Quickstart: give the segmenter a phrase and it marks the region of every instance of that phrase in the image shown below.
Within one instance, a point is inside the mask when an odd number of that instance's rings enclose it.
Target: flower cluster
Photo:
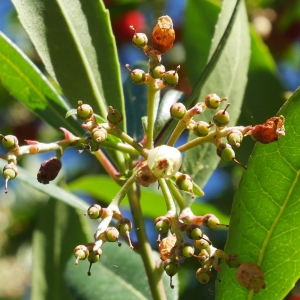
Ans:
[[[182,196],[181,191],[186,192],[192,197],[204,195],[203,191],[193,180],[190,175],[181,173],[182,153],[204,143],[214,144],[217,156],[226,161],[232,161],[241,165],[235,158],[234,147],[240,147],[244,137],[250,135],[254,140],[264,144],[277,141],[280,136],[284,136],[284,116],[272,117],[264,124],[253,126],[230,126],[230,105],[225,97],[221,98],[215,93],[208,94],[203,101],[190,108],[179,102],[170,106],[170,114],[178,123],[165,144],[154,147],[153,133],[155,116],[153,107],[156,93],[163,88],[176,86],[179,79],[179,66],[174,70],[166,71],[161,61],[162,55],[172,48],[175,37],[172,20],[167,16],[162,16],[153,30],[151,38],[152,46],[148,45],[148,37],[143,33],[137,33],[133,27],[133,45],[143,51],[149,60],[148,74],[139,69],[131,70],[129,65],[125,65],[130,73],[130,77],[134,84],[146,84],[148,88],[148,113],[144,139],[140,144],[118,127],[123,122],[123,114],[117,109],[109,106],[106,122],[98,118],[89,104],[78,101],[78,108],[70,111],[67,116],[76,115],[81,121],[86,133],[85,137],[77,137],[62,127],[66,138],[55,143],[45,144],[35,141],[26,141],[28,145],[19,146],[17,138],[13,136],[1,136],[3,147],[9,152],[0,156],[9,163],[2,169],[6,183],[18,176],[17,162],[23,155],[55,151],[56,156],[42,163],[36,179],[44,185],[55,179],[61,167],[61,157],[67,147],[75,146],[81,147],[81,151],[87,151],[95,153],[101,157],[100,161],[112,178],[121,185],[120,190],[106,209],[95,203],[87,209],[86,215],[100,222],[94,236],[94,240],[86,245],[80,245],[75,248],[76,265],[87,258],[91,264],[87,274],[91,276],[91,265],[98,261],[102,255],[102,246],[107,242],[117,242],[120,246],[119,235],[125,236],[130,247],[133,248],[129,235],[133,227],[130,220],[123,217],[119,207],[123,199],[133,186],[140,185],[147,187],[157,181],[167,205],[166,215],[155,218],[154,225],[157,231],[161,263],[158,267],[162,268],[170,278],[170,286],[173,287],[172,279],[185,259],[194,258],[199,261],[200,266],[195,275],[200,283],[206,284],[212,276],[212,270],[221,271],[219,260],[224,259],[228,266],[238,268],[236,278],[241,285],[256,292],[265,287],[263,274],[259,267],[246,263],[241,263],[236,254],[227,254],[223,251],[215,248],[207,235],[203,232],[203,227],[214,229],[225,225],[220,223],[217,217],[209,213],[203,216],[195,216]],[[118,172],[101,151],[101,147],[107,147],[126,153],[129,167],[123,179],[117,176]],[[176,148],[174,145],[184,130],[189,130],[195,135],[194,139]],[[203,114],[207,110],[216,110],[211,122],[195,121],[194,117]],[[163,234],[168,235],[161,240]]]

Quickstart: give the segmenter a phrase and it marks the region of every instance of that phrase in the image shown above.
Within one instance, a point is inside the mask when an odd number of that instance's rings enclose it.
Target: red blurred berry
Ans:
[[[112,24],[114,33],[118,42],[131,42],[134,33],[130,26],[133,26],[137,33],[138,32],[142,32],[145,30],[146,26],[146,21],[144,15],[140,12],[136,10],[132,11],[130,11],[116,19]]]

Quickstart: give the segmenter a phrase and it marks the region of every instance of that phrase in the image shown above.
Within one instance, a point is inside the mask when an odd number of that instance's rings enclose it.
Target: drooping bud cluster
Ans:
[[[102,247],[106,242],[112,243],[117,242],[118,246],[121,246],[121,242],[119,240],[120,235],[125,236],[130,248],[132,249],[134,248],[130,237],[130,233],[132,229],[132,225],[131,221],[127,218],[123,218],[121,214],[118,210],[113,210],[109,207],[106,208],[102,207],[98,204],[93,204],[86,210],[88,211],[84,214],[91,219],[96,219],[100,220],[100,224],[98,228],[108,219],[109,221],[113,219],[117,220],[117,224],[114,226],[109,224],[103,228],[95,236],[95,241],[91,242],[86,245],[80,245],[74,248],[74,254],[76,259],[75,264],[77,267],[79,260],[85,260],[87,257],[90,263],[87,275],[91,276],[91,270],[92,264],[97,262],[103,254]]]

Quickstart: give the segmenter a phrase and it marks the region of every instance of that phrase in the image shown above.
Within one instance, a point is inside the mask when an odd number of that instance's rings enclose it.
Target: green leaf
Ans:
[[[90,235],[83,220],[83,216],[80,216],[76,210],[70,206],[60,201],[50,199],[46,206],[40,212],[37,226],[34,232],[33,241],[33,250],[34,260],[32,280],[32,292],[31,299],[35,300],[48,299],[66,299],[64,300],[74,299],[64,282],[63,275],[68,265],[68,261],[73,252],[73,249],[78,245],[87,243]],[[73,257],[73,268],[75,259]]]
[[[238,118],[247,80],[248,65],[250,56],[250,42],[247,17],[244,1],[237,1],[237,3],[230,1],[225,1],[220,15],[211,47],[210,56],[212,58],[198,82],[187,102],[189,105],[195,101],[202,102],[207,94],[212,93],[216,93],[221,97],[228,97],[231,105],[228,111],[230,115],[230,125],[234,125]],[[216,151],[215,146],[204,144],[188,151],[185,156],[182,168],[182,172],[190,175],[197,184],[203,187],[220,160],[215,153]],[[211,120],[216,111],[207,109],[200,118],[207,121]],[[195,139],[193,133],[190,133],[189,140]]]
[[[285,116],[286,136],[280,138],[277,142],[265,145],[257,144],[249,162],[247,171],[245,171],[234,199],[227,244],[225,249],[226,253],[236,252],[243,262],[252,262],[260,265],[265,275],[266,288],[255,295],[236,283],[234,270],[230,270],[224,265],[221,277],[222,282],[217,284],[218,299],[276,299],[283,299],[292,288],[300,276],[299,230],[300,206],[300,183],[299,179],[300,143],[299,137],[300,133],[300,125],[299,121],[300,113],[300,90],[298,89],[295,93],[277,114]]]
[[[64,202],[69,205],[73,207],[81,210],[85,212],[89,205],[85,202],[73,194],[58,186],[52,183],[45,185],[42,184],[37,181],[36,175],[34,175],[30,172],[23,168],[18,166],[19,173],[15,180],[19,180],[32,187],[39,191],[44,193],[51,197]],[[8,163],[1,159],[0,162],[0,170]]]
[[[90,277],[87,276],[88,263],[80,261],[78,267],[74,268],[74,258],[69,261],[67,269],[65,273],[65,277],[72,292],[76,299],[86,300],[93,299],[118,300],[128,299],[133,300],[143,300],[152,299],[151,293],[149,288],[149,284],[141,257],[127,246],[123,243],[122,247],[118,247],[116,243],[107,243],[102,246],[103,254],[98,263],[93,264]],[[169,285],[169,277],[165,275],[163,277],[167,299],[178,299],[178,287],[177,276],[175,276],[174,289],[171,289]],[[152,256],[155,261],[159,259],[157,254]]]
[[[185,20],[183,28],[183,40],[185,49],[188,54],[186,57],[186,63],[188,71],[189,79],[194,87],[200,75],[206,66],[210,49],[212,39],[220,10],[220,3],[212,0],[208,1],[197,1],[187,1],[187,5],[185,13]]]
[[[1,82],[6,89],[16,98],[22,102],[25,106],[46,122],[55,128],[64,127],[70,130],[75,134],[80,134],[82,130],[78,122],[71,118],[68,120],[65,119],[65,115],[69,108],[65,101],[54,88],[48,80],[21,50],[7,38],[4,34],[0,32],[0,74]]]
[[[49,73],[58,82],[71,106],[76,107],[78,100],[89,103],[97,113],[106,118],[108,104],[122,111],[125,119],[123,98],[119,66],[115,42],[110,23],[109,14],[102,1],[94,0],[87,1],[83,0],[12,0],[20,20],[35,46]],[[121,128],[127,123],[123,122]]]
[[[244,101],[241,109],[241,113],[237,123],[244,125],[252,125],[264,123],[269,118],[275,115],[283,104],[285,100],[284,97],[284,88],[279,78],[274,59],[262,39],[254,29],[250,26],[251,42],[251,56],[248,75],[248,82],[245,93]],[[246,164],[254,146],[253,139],[245,138],[240,148],[236,150],[236,157],[242,164]]]

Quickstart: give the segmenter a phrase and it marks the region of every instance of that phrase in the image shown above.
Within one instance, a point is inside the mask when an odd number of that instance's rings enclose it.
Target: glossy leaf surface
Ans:
[[[45,65],[48,72],[59,84],[72,107],[76,107],[79,99],[93,106],[94,111],[106,119],[108,104],[122,111],[125,116],[119,66],[116,47],[110,24],[109,15],[102,1],[93,0],[88,2],[83,0],[39,0],[35,1],[27,0],[13,0],[20,20],[30,37]]]
[[[218,295],[217,299],[283,299],[298,279],[300,274],[299,233],[300,204],[299,200],[300,194],[299,168],[300,154],[300,144],[299,140],[300,130],[299,118],[300,114],[300,92],[299,88],[280,111],[278,115],[284,115],[285,119],[286,136],[280,138],[278,142],[266,145],[257,144],[248,165],[248,170],[244,172],[241,182],[234,199],[227,244],[225,249],[226,253],[236,252],[243,262],[252,262],[258,264],[262,269],[265,275],[266,289],[255,294],[238,285],[235,279],[235,271],[224,266],[221,276],[221,283],[217,284]]]
[[[31,299],[35,300],[46,299],[63,299],[68,300],[73,298],[64,281],[63,276],[66,269],[68,259],[77,245],[88,243],[88,231],[84,222],[82,222],[83,215],[79,215],[77,210],[70,206],[60,201],[50,199],[46,206],[41,211],[38,220],[38,224],[34,232],[33,243],[33,249],[34,261],[32,281],[32,292]],[[75,259],[73,255],[73,267],[75,268],[74,263]]]
[[[20,49],[2,33],[0,33],[0,74],[1,82],[6,89],[16,98],[21,101],[24,105],[42,119],[56,129],[63,127],[67,128],[73,132],[74,134],[82,132],[79,123],[72,118],[68,120],[65,119],[65,115],[69,108],[67,104],[60,94],[57,92],[49,81]]]

